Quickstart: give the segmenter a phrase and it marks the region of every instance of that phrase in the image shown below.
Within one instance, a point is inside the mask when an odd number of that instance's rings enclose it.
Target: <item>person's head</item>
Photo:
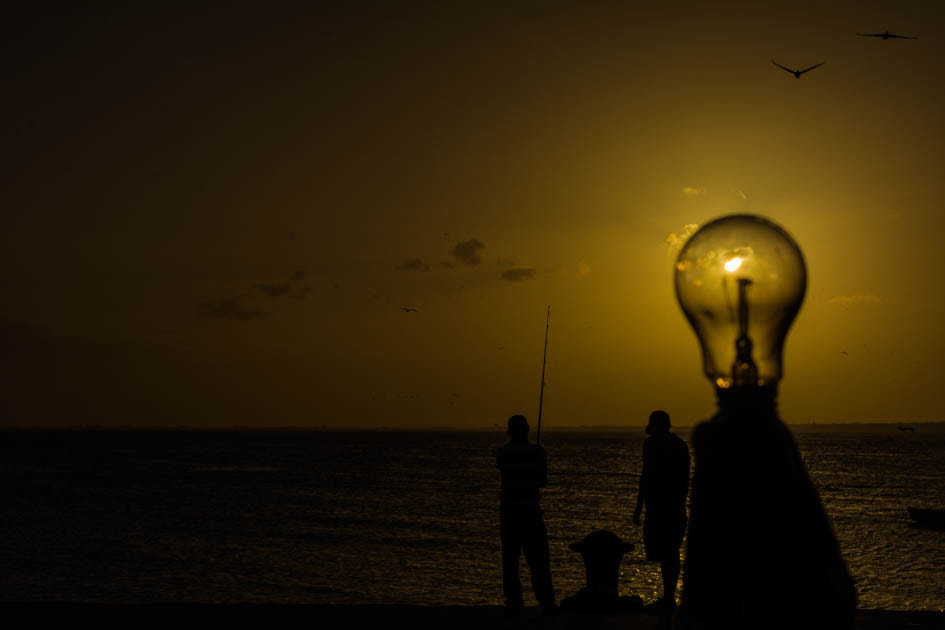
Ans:
[[[650,414],[648,424],[645,429],[645,433],[653,435],[668,432],[670,428],[670,417],[668,413],[662,410],[656,410]]]
[[[526,439],[530,429],[529,425],[524,415],[517,414],[510,417],[508,421],[507,432],[511,439],[516,440],[521,440]]]

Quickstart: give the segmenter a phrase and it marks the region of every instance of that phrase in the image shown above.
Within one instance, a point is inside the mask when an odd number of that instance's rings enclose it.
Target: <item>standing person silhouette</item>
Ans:
[[[675,595],[680,571],[679,552],[687,524],[686,503],[689,486],[690,454],[686,443],[670,431],[670,416],[664,411],[658,410],[651,413],[645,432],[650,435],[643,443],[643,465],[633,519],[635,525],[640,525],[640,518],[645,505],[646,513],[643,529],[646,560],[660,562],[664,595],[646,608],[656,611],[672,611],[676,605]]]
[[[523,415],[513,415],[508,421],[509,444],[495,450],[496,459],[501,475],[500,523],[502,554],[503,584],[506,614],[510,616],[518,615],[523,604],[522,590],[519,578],[519,556],[524,553],[530,572],[533,589],[537,600],[544,612],[556,610],[555,596],[551,580],[549,546],[541,509],[539,489],[547,485],[547,472],[546,455],[543,448],[528,441],[529,425]]]

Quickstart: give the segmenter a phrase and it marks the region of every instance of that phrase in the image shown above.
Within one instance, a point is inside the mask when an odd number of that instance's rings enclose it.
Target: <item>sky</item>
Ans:
[[[939,277],[945,155],[945,12],[937,2],[600,2],[516,3],[349,2],[233,8],[127,7],[25,8],[9,15],[4,47],[2,230],[0,234],[0,427],[94,426],[495,428],[516,412],[536,420],[547,305],[551,306],[542,426],[643,425],[650,411],[662,407],[680,427],[708,418],[715,408],[714,389],[704,375],[698,342],[675,300],[672,272],[678,248],[697,226],[731,212],[768,216],[794,236],[807,259],[808,294],[786,342],[778,408],[787,423],[945,421],[945,296]],[[771,62],[794,68],[825,64],[796,79]],[[887,30],[918,40],[857,37]]]

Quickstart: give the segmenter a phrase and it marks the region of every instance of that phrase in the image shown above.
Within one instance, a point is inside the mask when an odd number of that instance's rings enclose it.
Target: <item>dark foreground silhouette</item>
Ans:
[[[599,613],[563,612],[552,616],[543,615],[537,607],[525,607],[518,619],[504,619],[502,606],[420,606],[396,605],[184,604],[139,605],[63,604],[38,603],[26,604],[2,604],[9,617],[26,614],[32,624],[62,624],[62,628],[83,625],[82,619],[95,623],[97,627],[136,627],[145,616],[152,625],[180,625],[182,618],[195,625],[221,625],[225,627],[274,627],[300,623],[321,628],[342,628],[384,630],[399,628],[449,630],[484,630],[496,628],[527,628],[531,630],[573,630],[577,629],[610,630],[663,630],[672,627],[672,618],[646,613]],[[941,630],[945,625],[945,612],[858,611],[855,627],[859,630]],[[754,627],[760,630],[767,627],[763,618]],[[769,617],[777,616],[777,611],[772,611]]]
[[[529,566],[533,589],[539,604],[545,610],[553,610],[556,606],[550,568],[549,546],[540,503],[540,488],[547,486],[547,463],[544,449],[528,441],[529,426],[524,416],[514,415],[508,421],[509,444],[495,450],[496,459],[501,475],[500,526],[502,553],[503,587],[507,615],[516,616],[523,605],[522,592],[519,576],[519,558],[523,553]]]
[[[570,549],[581,554],[586,569],[586,585],[574,595],[562,600],[561,609],[584,612],[639,612],[643,606],[642,598],[635,596],[618,596],[619,585],[620,565],[624,554],[634,549],[634,544],[624,542],[613,532],[601,530],[593,532],[579,542],[569,545]]]
[[[826,627],[838,629],[853,627],[856,603],[855,590],[827,517],[789,430],[776,415],[774,386],[751,388],[718,389],[719,411],[710,421],[698,425],[693,434],[694,466],[688,539],[684,571],[682,606],[691,628],[754,627],[781,628]],[[752,625],[765,618],[772,618],[762,625]]]
[[[683,440],[670,431],[671,426],[670,417],[665,411],[659,410],[652,412],[644,432],[650,435],[643,443],[643,463],[634,515],[634,523],[640,526],[640,518],[645,506],[646,514],[643,526],[646,557],[648,561],[660,563],[663,583],[663,597],[649,605],[658,610],[670,610],[676,607],[676,589],[680,572],[680,550],[687,525],[686,504],[689,487],[690,458],[688,448]]]
[[[945,531],[945,509],[933,509],[913,507],[907,507],[909,516],[915,523],[919,527]]]

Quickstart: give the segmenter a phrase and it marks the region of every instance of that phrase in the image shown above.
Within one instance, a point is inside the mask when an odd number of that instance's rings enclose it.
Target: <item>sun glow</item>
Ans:
[[[725,263],[724,266],[725,270],[729,272],[735,272],[740,266],[743,260],[739,257],[734,257]]]

